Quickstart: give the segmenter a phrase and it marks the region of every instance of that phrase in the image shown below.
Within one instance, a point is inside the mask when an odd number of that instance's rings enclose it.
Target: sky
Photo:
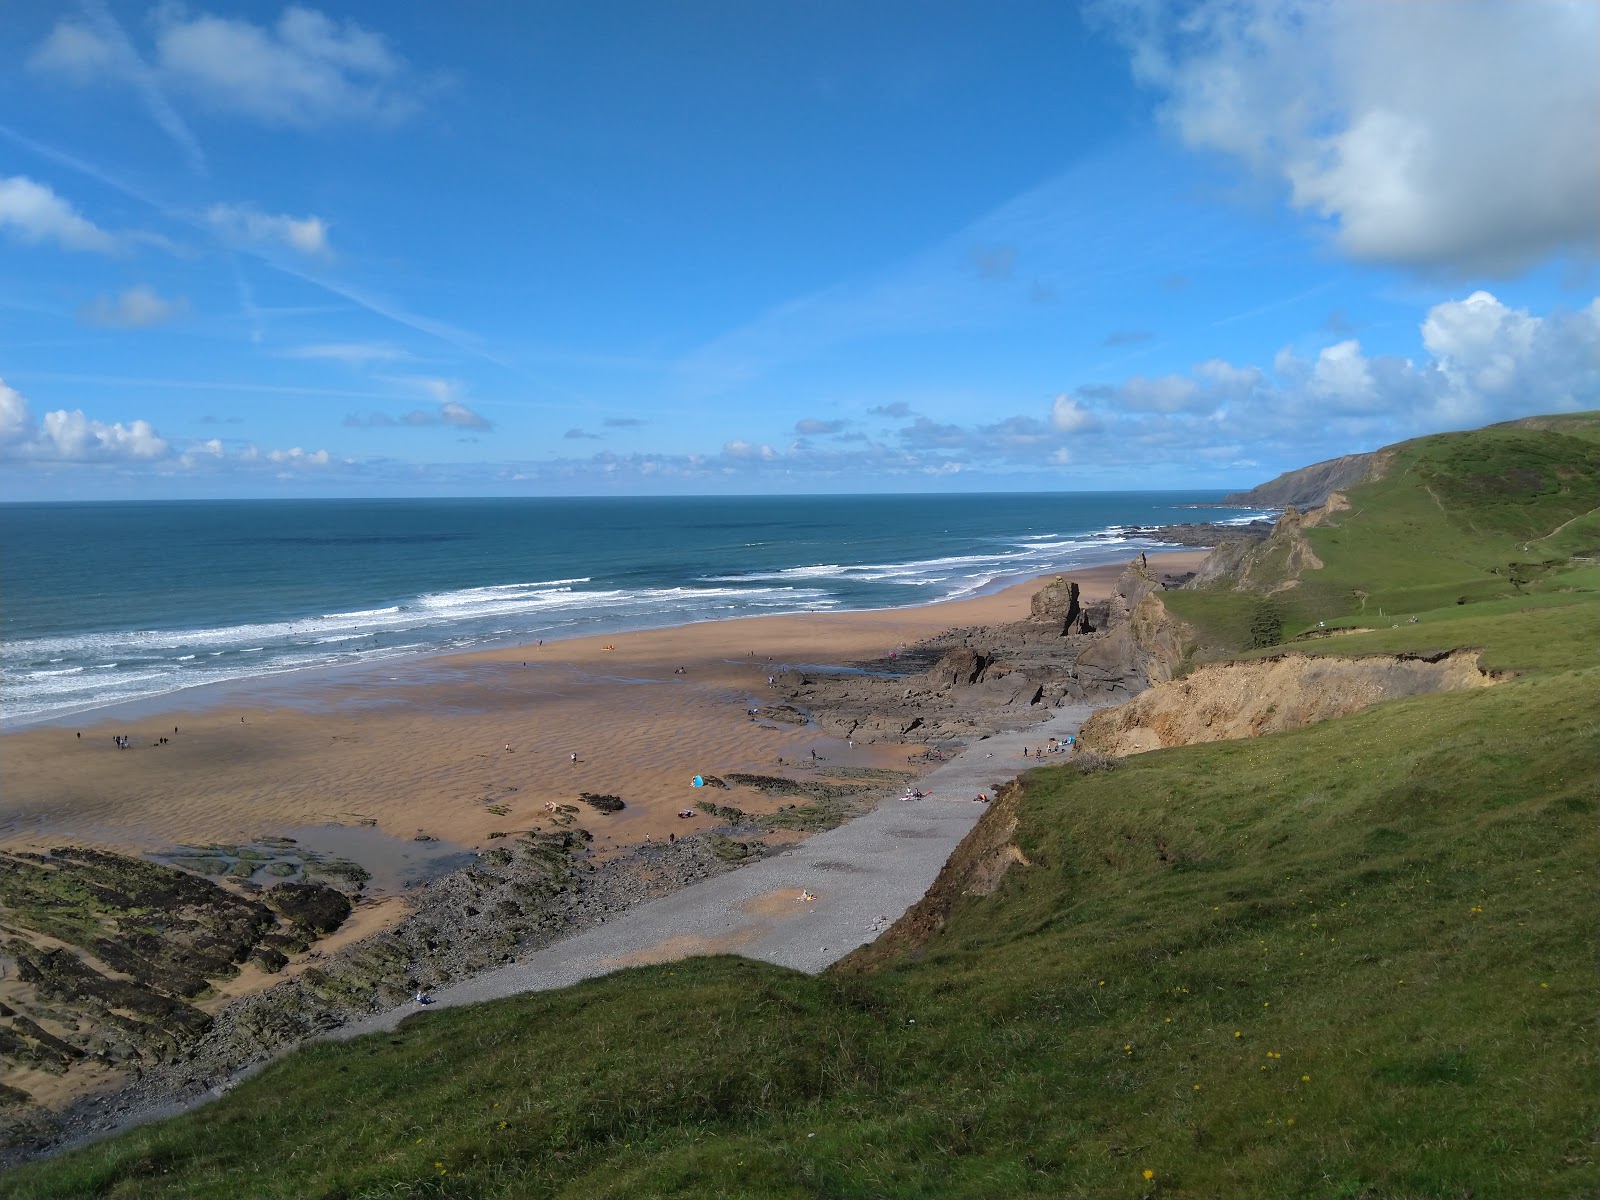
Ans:
[[[1537,413],[1600,408],[1600,5],[1584,0],[1319,3],[1308,0],[1017,0],[1001,5],[920,0],[581,0],[313,5],[88,1],[0,7],[0,501],[321,496],[728,494],[1242,488],[1303,464],[1415,436]]]

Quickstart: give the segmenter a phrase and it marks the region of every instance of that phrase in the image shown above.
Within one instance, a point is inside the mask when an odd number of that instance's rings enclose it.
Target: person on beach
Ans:
[[[577,752],[572,752],[569,757],[572,764],[576,765],[579,761]]]

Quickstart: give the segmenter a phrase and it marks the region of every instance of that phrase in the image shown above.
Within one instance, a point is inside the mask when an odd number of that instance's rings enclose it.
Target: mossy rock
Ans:
[[[171,860],[173,865],[185,870],[200,874],[211,875],[226,875],[230,868],[229,861],[221,858],[205,857],[182,857]]]

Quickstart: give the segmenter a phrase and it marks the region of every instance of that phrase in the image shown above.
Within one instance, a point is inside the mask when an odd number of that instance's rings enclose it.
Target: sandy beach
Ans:
[[[395,890],[413,854],[482,849],[494,834],[548,827],[547,803],[575,803],[583,791],[621,796],[628,807],[613,816],[586,815],[601,850],[694,830],[710,820],[676,816],[697,797],[690,784],[695,774],[767,770],[817,754],[837,765],[904,767],[913,747],[840,743],[807,729],[752,721],[745,710],[765,701],[768,676],[785,665],[836,664],[881,656],[943,629],[1021,619],[1039,582],[1028,580],[987,596],[906,609],[750,618],[392,663],[351,671],[265,680],[256,688],[232,688],[224,700],[183,693],[131,716],[113,709],[85,715],[80,724],[26,728],[0,736],[6,786],[0,804],[0,847],[28,850],[69,843],[138,852],[286,834],[354,858],[374,872],[373,892]],[[1103,566],[1070,573],[1089,599],[1107,594],[1121,567]],[[1152,564],[1169,571],[1191,570],[1203,551],[1152,555]],[[759,813],[764,798],[741,795],[740,804]]]

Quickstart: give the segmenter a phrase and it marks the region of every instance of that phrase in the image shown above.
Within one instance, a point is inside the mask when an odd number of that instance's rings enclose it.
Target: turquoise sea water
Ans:
[[[1050,570],[1125,559],[1153,544],[1126,535],[1123,526],[1250,518],[1253,510],[1191,510],[1213,495],[1146,492],[931,496],[361,500],[0,505],[0,722],[17,724],[211,683],[379,659],[754,614],[892,607],[965,596]]]

